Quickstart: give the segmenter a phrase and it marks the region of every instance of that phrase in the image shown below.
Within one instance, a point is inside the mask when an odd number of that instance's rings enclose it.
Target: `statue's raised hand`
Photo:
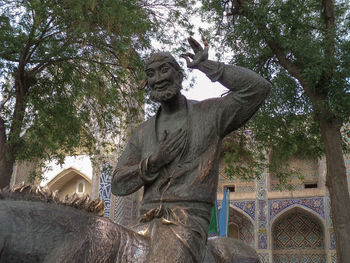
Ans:
[[[172,161],[180,154],[183,149],[185,141],[185,135],[186,133],[184,129],[180,129],[169,136],[166,130],[163,135],[163,136],[155,150],[149,158],[149,164],[148,162],[150,172],[157,172],[158,170]]]
[[[195,54],[190,53],[186,53],[181,55],[186,61],[187,65],[187,67],[192,68],[198,68],[198,65],[204,61],[208,60],[208,52],[209,48],[207,40],[202,35],[202,39],[204,46],[204,50],[203,48],[194,38],[190,37],[189,36],[188,41]]]

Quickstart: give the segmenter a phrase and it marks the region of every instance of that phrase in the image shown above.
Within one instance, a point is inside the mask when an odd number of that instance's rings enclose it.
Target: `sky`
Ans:
[[[196,81],[193,88],[191,88],[187,90],[182,90],[182,94],[186,96],[187,99],[196,100],[200,101],[206,99],[214,97],[219,97],[228,90],[219,83],[217,82],[211,82],[211,80],[205,76],[205,74],[197,70],[193,70],[192,72],[188,72],[189,77],[195,77]],[[185,80],[183,84],[184,87],[188,86],[190,81],[186,80]]]

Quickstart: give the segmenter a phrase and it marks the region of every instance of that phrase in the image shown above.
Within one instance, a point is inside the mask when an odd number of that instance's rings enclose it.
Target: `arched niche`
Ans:
[[[272,251],[274,263],[291,262],[299,263],[304,262],[311,262],[324,263],[326,262],[325,241],[325,232],[323,222],[318,216],[303,208],[298,206],[296,206],[287,210],[280,215],[272,222],[271,231]]]
[[[58,191],[59,198],[64,198],[67,194],[71,195],[75,193],[79,195],[80,194],[91,194],[91,179],[87,176],[76,169],[71,167],[62,171],[50,180],[46,185],[51,191]]]
[[[235,238],[241,240],[247,244],[253,247],[254,247],[254,226],[250,218],[236,208],[230,207],[229,211],[228,236],[229,237]]]

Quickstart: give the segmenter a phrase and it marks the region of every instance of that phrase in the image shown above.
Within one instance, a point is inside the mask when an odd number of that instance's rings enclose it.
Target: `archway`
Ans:
[[[247,244],[253,247],[254,247],[254,226],[247,216],[246,216],[241,212],[234,208],[230,207],[229,214],[229,219],[228,236],[234,238],[241,240]]]
[[[325,249],[324,230],[321,223],[318,218],[311,213],[299,207],[295,207],[287,211],[274,221],[272,228],[272,246],[274,263],[287,263],[291,262],[296,263],[311,262],[324,263],[326,262]]]
[[[59,198],[63,199],[67,195],[71,195],[75,193],[79,195],[80,194],[91,194],[91,179],[84,174],[74,168],[71,167],[62,171],[50,180],[45,186],[49,188],[52,191],[58,191]]]

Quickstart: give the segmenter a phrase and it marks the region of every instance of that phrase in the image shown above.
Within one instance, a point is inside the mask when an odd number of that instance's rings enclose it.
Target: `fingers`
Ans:
[[[191,47],[195,53],[199,52],[203,50],[202,46],[193,38],[190,36],[188,39],[188,41]]]
[[[185,59],[186,61],[187,66],[188,66],[192,63],[191,62],[189,58],[194,59],[195,57],[195,55],[191,53],[184,53],[186,54],[181,54],[181,57]]]
[[[189,53],[183,54],[183,55],[187,57],[191,57],[189,58],[193,59],[195,58],[195,55],[191,53],[187,52]]]
[[[203,43],[205,47],[206,47],[210,46],[208,45],[208,41],[206,39],[202,34],[201,37]]]
[[[208,42],[204,36],[202,34],[201,38],[204,45],[204,51],[207,52],[208,52],[209,48],[209,46]]]
[[[186,141],[183,137],[181,140],[177,140],[172,146],[169,150],[168,152],[169,156],[171,156],[176,155],[180,152],[182,151]],[[173,156],[175,157],[177,156]]]
[[[191,62],[187,55],[186,54],[183,54],[180,56],[186,60],[187,67]]]
[[[209,46],[208,42],[204,36],[202,34],[201,38],[203,42],[204,46],[204,50],[203,47],[192,37],[188,37],[188,41],[195,54],[189,53],[185,53],[180,56],[185,59],[188,68],[197,68],[200,63],[207,60],[208,58],[208,54]],[[190,59],[191,57],[192,61]]]

